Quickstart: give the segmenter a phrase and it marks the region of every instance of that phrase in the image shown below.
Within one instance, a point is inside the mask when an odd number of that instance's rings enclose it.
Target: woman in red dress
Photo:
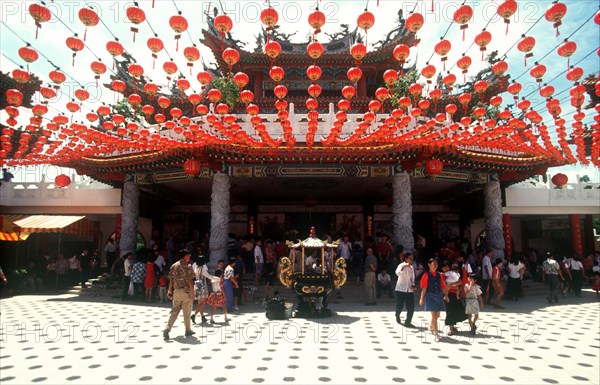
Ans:
[[[222,308],[225,318],[225,322],[230,321],[227,317],[227,309],[225,305],[224,282],[223,273],[220,269],[215,272],[215,277],[219,277],[221,279],[218,281],[212,281],[212,287],[213,291],[208,298],[206,302],[211,307],[210,316],[210,323],[214,324],[215,322],[213,317],[217,308]]]
[[[144,281],[144,285],[146,294],[146,302],[152,302],[152,295],[153,289],[156,285],[156,281],[155,266],[153,261],[150,260],[146,262],[146,273]]]

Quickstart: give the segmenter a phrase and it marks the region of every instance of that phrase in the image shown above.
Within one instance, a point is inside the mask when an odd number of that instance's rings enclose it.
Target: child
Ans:
[[[225,304],[224,286],[223,271],[219,270],[215,271],[215,277],[220,279],[212,281],[212,289],[213,291],[208,298],[206,302],[211,307],[210,316],[210,323],[213,324],[215,323],[213,316],[217,308],[222,308],[225,318],[225,322],[230,321],[227,317],[227,310]]]
[[[460,279],[460,275],[458,265],[452,264],[452,269],[444,272],[445,277],[445,281],[450,293],[455,294],[457,299],[460,299],[460,292],[459,287],[461,284]]]
[[[596,291],[597,297],[598,298],[600,298],[600,273],[599,271],[595,271],[593,276],[592,278],[593,286],[592,286],[594,291]]]
[[[159,296],[163,303],[166,303],[167,283],[167,279],[168,271],[165,270],[159,278]]]
[[[476,283],[476,274],[469,274],[469,282],[465,285],[466,305],[465,313],[468,315],[468,319],[471,329],[471,334],[475,336],[476,328],[477,330],[476,323],[479,317],[479,313],[480,309],[484,307],[483,301],[481,296],[482,292],[480,287]]]

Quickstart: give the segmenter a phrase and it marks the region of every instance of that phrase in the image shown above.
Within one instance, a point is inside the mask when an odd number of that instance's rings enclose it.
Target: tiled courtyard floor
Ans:
[[[163,342],[162,333],[169,311],[168,304],[123,303],[106,292],[88,289],[80,294],[22,296],[0,300],[0,384],[40,383],[44,384],[219,383],[238,384],[253,383],[346,384],[361,383],[384,384],[394,383],[543,384],[600,384],[600,304],[592,291],[586,291],[582,298],[569,297],[557,305],[548,305],[541,292],[517,302],[505,302],[506,310],[483,309],[477,336],[471,337],[466,331],[451,337],[445,335],[437,344],[426,330],[429,315],[418,308],[413,321],[419,330],[408,330],[396,324],[393,311],[394,303],[387,299],[372,307],[346,300],[330,306],[337,314],[329,319],[311,320],[268,321],[259,305],[248,304],[225,325],[221,312],[215,318],[219,324],[211,326],[192,325],[197,335],[185,338],[181,315],[171,333],[171,341]]]

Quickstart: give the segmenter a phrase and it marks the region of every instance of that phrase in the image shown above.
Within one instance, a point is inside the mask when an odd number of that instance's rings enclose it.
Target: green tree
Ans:
[[[212,86],[220,91],[222,95],[221,102],[226,104],[232,109],[237,103],[239,99],[240,92],[238,87],[232,79],[222,78],[216,78],[211,82]]]
[[[109,105],[114,113],[120,114],[125,117],[125,122],[140,122],[141,106],[138,107],[136,111],[125,97],[115,104]]]
[[[406,96],[411,97],[409,90],[410,85],[418,81],[419,76],[419,72],[415,70],[411,70],[411,71],[404,74],[404,76],[400,76],[396,82],[390,90],[390,99],[393,106],[396,106],[400,98]]]

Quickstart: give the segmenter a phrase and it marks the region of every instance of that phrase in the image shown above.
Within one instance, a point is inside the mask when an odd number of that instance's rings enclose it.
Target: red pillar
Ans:
[[[358,84],[358,96],[361,97],[367,97],[367,90],[366,77],[363,73],[363,75],[359,81]]]
[[[263,97],[263,75],[262,71],[255,73],[254,78],[254,94],[255,98],[259,98]]]
[[[581,234],[580,217],[578,214],[569,215],[570,226],[571,230],[572,244],[573,249],[576,255],[581,257],[583,254],[583,243]]]
[[[121,233],[121,229],[122,215],[120,214],[116,214],[115,227],[115,234],[114,239],[115,237],[115,242],[118,244],[120,237]]]
[[[503,232],[505,244],[505,256],[508,262],[509,261],[510,261],[512,254],[513,250],[512,247],[512,241],[510,223],[510,215],[508,214],[503,214]]]
[[[584,231],[585,249],[589,252],[593,252],[595,249],[594,232],[593,221],[593,216],[589,214],[584,216]]]

